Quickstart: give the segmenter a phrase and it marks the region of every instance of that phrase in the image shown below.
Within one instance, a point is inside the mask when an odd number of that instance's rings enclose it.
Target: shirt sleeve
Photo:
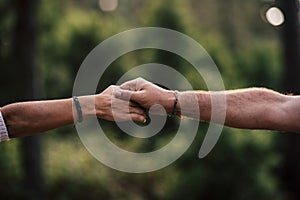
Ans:
[[[0,142],[9,140],[9,137],[7,129],[1,112],[0,110]]]

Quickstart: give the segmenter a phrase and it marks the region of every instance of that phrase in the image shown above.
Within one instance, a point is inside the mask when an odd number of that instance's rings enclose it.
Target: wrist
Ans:
[[[162,104],[163,105],[165,109],[168,114],[174,114],[176,115],[178,110],[179,110],[180,107],[178,99],[179,92],[177,91],[171,90],[167,90],[164,96],[164,100]]]
[[[73,98],[73,109],[74,121],[76,122],[80,121],[80,118],[84,119],[83,120],[88,118],[92,116],[95,116],[96,113],[95,108],[95,95],[90,95],[86,96],[81,96],[77,97],[81,111],[81,117],[79,116],[78,109],[78,104],[76,107],[76,105]]]

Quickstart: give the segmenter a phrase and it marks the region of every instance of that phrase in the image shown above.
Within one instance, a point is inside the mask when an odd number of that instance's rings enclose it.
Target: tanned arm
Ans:
[[[1,112],[10,138],[33,135],[42,132],[77,122],[78,118],[74,102],[72,98],[67,99],[25,102],[9,104],[1,108]],[[100,94],[96,95],[84,96],[78,97],[81,107],[83,120],[92,116],[95,116],[106,120],[115,121],[119,121],[132,120],[138,122],[145,122],[146,117],[143,109],[142,109],[133,103],[129,103],[118,99],[114,99],[113,91],[117,86],[111,86]],[[112,114],[112,110],[114,110],[114,115]]]
[[[228,90],[229,91],[215,92],[198,91],[188,92],[182,92],[180,95],[183,102],[191,95],[191,93],[195,94],[198,100],[200,113],[199,119],[205,121],[210,121],[211,115],[212,98],[215,97],[216,99],[220,96],[225,95],[226,100],[225,121],[226,126],[245,129],[261,129],[287,131],[300,132],[300,96],[294,96],[284,95],[269,89],[261,88],[246,88],[248,89]],[[191,115],[187,114],[187,117],[198,118],[191,113]],[[219,105],[220,110],[225,108],[221,105]],[[180,110],[180,104],[178,104],[178,110]]]
[[[178,93],[177,114],[209,122],[212,120],[212,101],[216,102],[213,105],[216,106],[217,113],[224,113],[225,120],[224,125],[231,127],[246,129],[261,129],[285,131],[300,132],[300,96],[296,96],[284,95],[269,89],[261,88],[249,88],[245,89],[229,90],[217,92],[203,91],[187,91]],[[162,105],[169,114],[172,112],[174,103],[176,98],[174,91],[166,90],[157,86],[152,83],[141,78],[139,78],[125,83],[121,85],[121,90],[114,94],[115,96],[122,99],[129,99],[140,104],[143,107],[147,109],[156,104]],[[218,116],[214,122],[217,123],[222,123],[222,120],[218,121]],[[196,109],[195,105],[200,108]]]

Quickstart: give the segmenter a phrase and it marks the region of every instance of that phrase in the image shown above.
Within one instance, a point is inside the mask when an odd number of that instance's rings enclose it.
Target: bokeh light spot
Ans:
[[[266,13],[266,18],[269,23],[274,26],[278,26],[284,23],[284,16],[283,12],[278,8],[276,7],[272,7],[268,9]]]
[[[104,11],[108,12],[113,11],[118,7],[118,0],[99,0],[99,5],[101,10]]]

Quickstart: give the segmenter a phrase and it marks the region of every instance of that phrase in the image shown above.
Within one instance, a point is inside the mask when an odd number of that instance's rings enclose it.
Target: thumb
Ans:
[[[136,101],[138,91],[134,91],[119,89],[118,89],[114,91],[114,95],[116,98],[129,101],[129,100]]]

